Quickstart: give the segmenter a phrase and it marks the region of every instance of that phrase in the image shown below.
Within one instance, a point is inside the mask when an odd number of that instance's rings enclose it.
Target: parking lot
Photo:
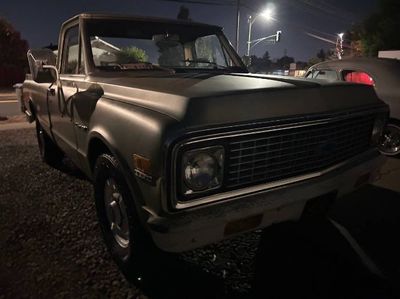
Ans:
[[[59,170],[52,169],[40,161],[33,127],[15,130],[8,128],[0,131],[0,164],[1,170],[0,183],[0,298],[48,297],[179,298],[254,298],[285,298],[295,291],[298,298],[395,298],[400,279],[400,264],[398,234],[400,227],[400,188],[399,184],[400,160],[389,159],[382,171],[379,181],[337,201],[327,219],[315,219],[299,223],[272,227],[263,232],[258,231],[215,245],[189,252],[148,266],[149,271],[138,277],[127,281],[118,271],[103,245],[94,209],[91,184],[68,165]]]

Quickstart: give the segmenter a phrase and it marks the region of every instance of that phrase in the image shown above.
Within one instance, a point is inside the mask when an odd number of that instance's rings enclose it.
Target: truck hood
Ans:
[[[106,76],[89,77],[89,81],[98,83],[104,88],[104,98],[121,101],[165,114],[179,121],[184,122],[186,127],[193,127],[247,122],[279,117],[284,117],[331,112],[361,107],[380,103],[373,88],[367,86],[343,83],[325,84],[321,82],[286,77],[245,74],[164,74],[150,76],[125,73],[121,75],[121,73]]]

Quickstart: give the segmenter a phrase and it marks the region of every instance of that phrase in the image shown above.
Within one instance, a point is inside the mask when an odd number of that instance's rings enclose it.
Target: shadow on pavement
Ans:
[[[179,259],[178,257],[170,256],[167,258],[161,259],[156,259],[144,269],[139,277],[125,276],[130,283],[139,287],[148,298],[155,299],[173,298],[178,299],[191,298],[195,299],[214,298],[227,298],[224,294],[224,283],[222,279],[208,272],[206,272],[199,267]]]
[[[351,246],[349,242],[328,218],[319,218],[305,219],[297,223],[287,223],[270,227],[263,231],[256,260],[254,295],[259,298],[399,298],[400,266],[400,244],[399,240],[400,222],[400,194],[387,189],[369,185],[356,192],[337,200],[331,211],[329,216],[348,230],[352,237],[383,275],[372,274],[361,258],[360,251]]]
[[[61,162],[56,165],[52,165],[52,167],[68,175],[80,180],[88,180],[89,182],[89,178],[72,162],[68,157],[64,157]]]
[[[263,230],[255,263],[254,282],[252,290],[246,295],[237,293],[232,289],[227,288],[223,279],[205,271],[198,265],[193,265],[179,259],[155,261],[142,276],[140,281],[130,281],[139,286],[149,298],[292,298],[396,298],[400,266],[398,237],[400,228],[400,194],[386,189],[372,186],[368,186],[363,189],[338,201],[333,208],[330,216],[347,228],[363,249],[383,273],[383,277],[371,273],[362,261],[357,251],[350,246],[348,241],[332,223],[329,218],[306,218],[299,222],[276,225]]]
[[[332,210],[331,214],[333,218],[347,228],[352,235],[371,258],[378,266],[386,277],[396,288],[398,295],[400,291],[400,193],[376,186],[369,185],[364,188],[354,193],[339,200]],[[400,185],[400,178],[398,178],[399,183]]]
[[[362,264],[358,256],[349,246],[347,242],[329,220],[325,219],[310,219],[297,223],[287,223],[271,227],[263,232],[256,260],[254,294],[256,298],[393,298],[390,285],[385,281],[371,274]]]

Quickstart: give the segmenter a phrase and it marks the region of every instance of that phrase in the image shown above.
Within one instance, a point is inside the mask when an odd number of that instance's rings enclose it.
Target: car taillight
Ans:
[[[372,77],[368,74],[364,72],[351,72],[345,75],[345,81],[350,82],[362,84],[371,85],[373,86],[375,83]]]

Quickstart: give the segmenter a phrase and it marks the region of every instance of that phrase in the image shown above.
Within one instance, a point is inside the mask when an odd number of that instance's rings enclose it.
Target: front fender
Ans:
[[[95,110],[91,118],[86,142],[81,150],[85,153],[88,166],[92,171],[94,157],[92,156],[93,150],[94,140],[101,141],[110,153],[116,157],[120,162],[125,176],[133,194],[139,211],[143,210],[159,212],[162,210],[162,201],[161,197],[162,191],[162,176],[164,173],[165,158],[167,133],[173,127],[177,125],[177,121],[169,116],[141,107],[107,98],[102,98],[97,102]],[[148,182],[136,176],[135,177],[133,155],[137,154],[150,160],[152,181]]]

